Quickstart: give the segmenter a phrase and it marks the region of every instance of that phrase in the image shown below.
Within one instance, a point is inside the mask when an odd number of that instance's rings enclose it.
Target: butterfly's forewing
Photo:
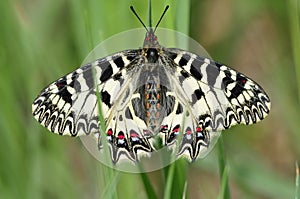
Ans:
[[[59,79],[51,84],[41,91],[40,95],[35,99],[32,105],[33,116],[44,126],[52,132],[63,135],[80,136],[99,132],[98,113],[95,82],[97,82],[97,85],[102,98],[102,109],[107,118],[111,112],[111,108],[118,98],[116,96],[127,81],[121,76],[126,74],[126,68],[137,58],[138,50],[126,50],[98,60],[90,64],[84,65],[73,72]],[[95,81],[94,77],[98,79]]]

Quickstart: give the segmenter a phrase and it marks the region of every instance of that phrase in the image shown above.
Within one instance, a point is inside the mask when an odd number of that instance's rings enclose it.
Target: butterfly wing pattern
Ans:
[[[115,165],[124,159],[136,162],[143,156],[148,155],[157,150],[157,143],[159,139],[162,145],[171,149],[178,158],[182,156],[194,161],[199,157],[204,157],[214,145],[213,140],[219,136],[221,131],[237,124],[253,124],[263,119],[268,115],[270,108],[270,101],[267,95],[261,87],[251,79],[229,67],[187,51],[175,48],[164,48],[159,44],[152,28],[146,32],[143,48],[139,49],[122,51],[100,59],[85,65],[47,86],[34,101],[32,105],[33,115],[38,122],[52,132],[62,135],[78,136],[85,135],[91,135],[97,139],[99,151],[105,146],[109,147],[112,161]],[[105,132],[100,132],[99,108],[101,109],[105,124]],[[101,103],[97,97],[98,93],[101,98]]]
[[[174,109],[173,118],[179,117],[175,122],[170,124],[171,118],[167,118],[163,121],[163,125],[169,125],[166,135],[166,145],[171,144],[176,136],[177,132],[176,128],[182,124],[182,136],[178,152],[178,156],[185,155],[191,160],[196,159],[199,155],[203,157],[209,152],[210,138],[215,135],[217,138],[221,131],[237,124],[244,124],[248,125],[260,121],[268,115],[270,108],[270,101],[267,95],[261,87],[251,79],[240,73],[224,65],[218,63],[210,59],[201,57],[189,52],[177,49],[164,49],[167,57],[171,59],[176,71],[173,78],[173,82],[176,86],[173,93],[174,98],[178,100],[178,107]],[[186,107],[184,112],[181,107]]]

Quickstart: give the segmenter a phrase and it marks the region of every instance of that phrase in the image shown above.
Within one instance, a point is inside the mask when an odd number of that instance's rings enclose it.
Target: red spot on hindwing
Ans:
[[[107,132],[107,136],[111,136],[113,132],[112,129],[109,129]]]
[[[178,127],[176,128],[174,128],[172,132],[179,132],[180,128]]]
[[[179,133],[180,129],[180,125],[177,125],[173,128],[172,133],[174,133],[176,135]]]
[[[136,132],[132,131],[130,134],[130,137],[139,137],[139,136]]]
[[[197,127],[196,130],[196,132],[201,132],[202,131],[201,127]]]
[[[168,130],[168,125],[161,125],[161,131],[163,131]]]
[[[186,131],[187,136],[188,135],[192,134],[192,132],[190,128],[189,127]]]
[[[125,137],[123,132],[121,130],[118,134],[117,138],[120,139],[124,139]]]

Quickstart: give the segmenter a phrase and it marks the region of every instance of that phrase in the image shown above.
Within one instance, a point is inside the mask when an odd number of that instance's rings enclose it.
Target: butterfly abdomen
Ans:
[[[144,102],[146,114],[146,118],[145,118],[147,126],[152,130],[156,129],[159,125],[160,127],[161,117],[161,87],[158,81],[154,79],[155,78],[150,76],[148,81],[146,82],[145,87],[145,93]]]

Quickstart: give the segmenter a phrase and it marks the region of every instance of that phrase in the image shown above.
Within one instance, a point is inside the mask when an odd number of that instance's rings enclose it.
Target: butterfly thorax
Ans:
[[[146,58],[148,63],[156,63],[158,62],[159,54],[160,49],[154,48],[144,48],[144,54]]]

